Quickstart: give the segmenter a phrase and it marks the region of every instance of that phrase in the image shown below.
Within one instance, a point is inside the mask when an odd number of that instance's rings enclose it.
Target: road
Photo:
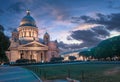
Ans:
[[[34,73],[26,69],[20,67],[14,66],[15,67],[9,66],[0,66],[0,82],[42,82]]]

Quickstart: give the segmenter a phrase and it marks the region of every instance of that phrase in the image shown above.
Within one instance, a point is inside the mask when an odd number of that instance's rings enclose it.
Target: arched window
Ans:
[[[25,54],[21,53],[20,55],[20,59],[23,59],[23,55]]]

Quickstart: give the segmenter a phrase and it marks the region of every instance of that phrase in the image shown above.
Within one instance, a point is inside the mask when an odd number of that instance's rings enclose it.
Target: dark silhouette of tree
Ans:
[[[6,35],[5,37],[4,30],[4,29],[0,24],[0,30],[1,28],[0,33],[0,62],[7,62],[8,60],[7,56],[6,56],[5,52],[8,48],[10,44],[9,39]]]
[[[95,47],[90,49],[90,50],[83,51],[78,54],[88,57],[91,56],[98,59],[105,59],[106,61],[106,58],[110,57],[108,58],[113,59],[111,58],[117,56],[120,60],[120,36],[118,36],[108,39],[105,40],[100,43]]]
[[[76,60],[76,57],[74,56],[69,56],[69,60],[72,61]]]
[[[61,61],[65,59],[62,57],[52,57],[50,61],[53,62],[63,62]]]

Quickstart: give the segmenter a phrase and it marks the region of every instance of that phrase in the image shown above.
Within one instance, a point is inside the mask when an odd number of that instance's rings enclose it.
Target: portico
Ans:
[[[18,47],[18,51],[20,56],[20,59],[27,59],[31,60],[35,59],[37,63],[38,62],[42,62],[46,61],[47,57],[46,59],[47,55],[46,57],[46,52],[48,49],[49,48],[45,45],[39,43],[35,41],[30,43],[29,43],[25,45],[22,45]]]

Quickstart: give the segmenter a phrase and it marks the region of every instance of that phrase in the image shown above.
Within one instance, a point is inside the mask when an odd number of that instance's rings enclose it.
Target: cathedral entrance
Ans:
[[[19,46],[19,49],[18,47],[20,54],[23,54],[19,56],[24,59],[35,60],[37,62],[45,62],[46,60],[45,55],[47,54],[45,53],[48,49],[48,47],[47,46],[42,44],[35,41],[32,42],[24,45]]]
[[[28,59],[32,61],[33,60],[35,60],[37,62],[45,62],[46,58],[45,57],[45,51],[41,51],[29,50],[25,51],[23,50],[21,51],[20,52],[20,59]]]

